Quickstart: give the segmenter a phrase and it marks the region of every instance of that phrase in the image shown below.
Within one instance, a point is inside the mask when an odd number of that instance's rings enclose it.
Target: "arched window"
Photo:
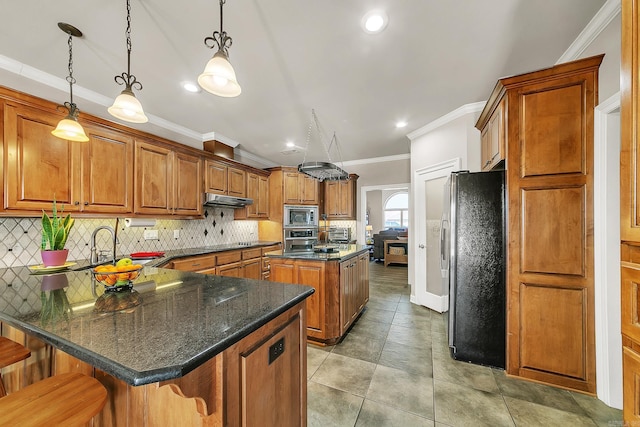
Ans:
[[[408,220],[409,216],[408,212],[408,192],[402,192],[401,193],[397,193],[388,198],[384,207],[384,221],[385,228],[390,227],[394,228],[401,227],[408,227]]]

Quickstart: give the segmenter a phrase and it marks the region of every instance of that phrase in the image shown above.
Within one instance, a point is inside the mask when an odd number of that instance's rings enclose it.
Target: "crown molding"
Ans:
[[[209,132],[201,135],[202,142],[214,140],[218,141],[235,149],[239,144],[238,142],[217,132]]]
[[[418,129],[406,135],[411,140],[416,139],[446,124],[471,113],[481,112],[486,104],[486,101],[467,104],[462,106]]]
[[[621,13],[621,0],[608,0],[594,16],[574,41],[558,60],[556,64],[564,63],[578,59],[586,49],[609,24],[615,17]]]
[[[410,159],[410,153],[394,155],[374,158],[361,159],[341,162],[340,164],[343,166],[350,166],[366,164],[370,164],[387,162],[394,161],[406,160]]]
[[[263,165],[266,167],[275,167],[279,166],[279,165],[245,150],[235,147],[234,152],[239,154],[242,157],[252,161],[258,164]]]

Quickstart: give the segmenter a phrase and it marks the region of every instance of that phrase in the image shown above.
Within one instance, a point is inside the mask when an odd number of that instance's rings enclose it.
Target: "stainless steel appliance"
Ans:
[[[312,227],[308,228],[284,228],[284,250],[290,252],[313,251],[314,247],[318,242],[318,227]]]
[[[241,208],[253,204],[253,200],[249,198],[243,198],[224,195],[209,193],[205,193],[204,201],[203,205],[208,206],[225,207],[232,208]]]
[[[328,230],[328,241],[334,243],[332,242],[339,243],[348,243],[351,239],[351,229],[348,227],[333,227]]]
[[[318,228],[318,206],[312,206],[284,205],[284,228],[300,227],[307,228]]]
[[[448,338],[451,354],[454,359],[501,368],[505,368],[506,348],[506,307],[505,214],[505,188],[504,171],[475,173],[463,172],[453,172],[445,184],[441,240],[441,258],[443,277],[448,278],[449,290],[449,319]]]

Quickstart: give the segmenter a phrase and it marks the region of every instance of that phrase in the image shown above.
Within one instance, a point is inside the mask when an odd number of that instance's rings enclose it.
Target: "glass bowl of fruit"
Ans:
[[[105,286],[105,292],[120,292],[130,290],[133,286],[132,281],[138,277],[143,267],[141,264],[134,264],[130,258],[121,258],[115,265],[111,264],[106,264],[97,266],[91,270],[94,277],[98,282]]]

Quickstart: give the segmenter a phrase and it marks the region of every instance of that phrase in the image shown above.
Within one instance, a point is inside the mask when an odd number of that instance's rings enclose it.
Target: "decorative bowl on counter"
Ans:
[[[105,286],[105,291],[110,292],[119,292],[132,289],[132,281],[138,277],[143,266],[139,264],[117,265],[106,264],[95,267],[91,271],[95,279],[100,283]]]

